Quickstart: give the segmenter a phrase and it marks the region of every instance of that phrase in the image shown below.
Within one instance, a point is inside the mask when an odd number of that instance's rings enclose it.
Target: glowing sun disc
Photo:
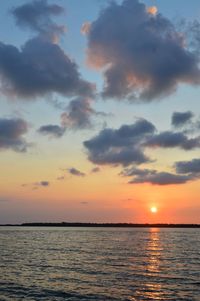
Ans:
[[[152,213],[157,213],[157,207],[153,206],[154,207],[150,207],[152,208],[150,209]]]

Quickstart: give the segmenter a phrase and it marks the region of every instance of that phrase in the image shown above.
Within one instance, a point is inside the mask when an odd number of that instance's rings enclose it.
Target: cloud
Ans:
[[[78,97],[80,98],[73,99],[69,104],[65,112],[62,113],[61,117],[61,121],[62,127],[72,129],[80,129],[91,128],[92,124],[91,117],[99,114],[91,107],[91,102],[93,101],[89,98]]]
[[[104,87],[102,95],[105,97],[111,97],[119,99],[127,98],[132,100],[137,99],[146,100],[150,100],[163,97],[175,91],[179,84],[184,83],[195,85],[199,85],[200,81],[199,59],[197,53],[189,49],[184,42],[183,34],[180,34],[170,20],[159,14],[153,15],[148,13],[145,5],[137,0],[124,0],[122,4],[118,4],[113,1],[103,10],[95,21],[91,23],[91,27],[88,36],[87,60],[89,65],[103,70],[104,78]]]
[[[137,183],[150,183],[156,185],[168,185],[179,184],[183,184],[191,180],[193,180],[193,178],[189,176],[178,175],[166,172],[156,172],[155,174],[151,174],[151,173],[141,177],[139,176],[138,176],[129,182],[130,183],[132,184]]]
[[[49,124],[50,125],[45,125],[40,127],[38,130],[39,133],[45,135],[52,137],[58,138],[63,136],[65,132],[65,128],[63,128],[57,125],[53,125]]]
[[[94,167],[93,169],[92,167],[91,173],[96,173],[100,172],[101,169],[98,167]]]
[[[140,149],[134,149],[133,147],[129,149],[127,147],[121,148],[113,148],[111,147],[108,151],[101,153],[99,152],[101,151],[94,150],[90,150],[89,160],[94,163],[99,164],[106,164],[117,165],[121,164],[125,166],[130,164],[134,162],[136,164],[140,164],[146,162],[150,161],[149,160]],[[89,148],[87,143],[85,143],[85,146]]]
[[[150,122],[144,119],[138,119],[136,122],[130,125],[122,125],[119,129],[105,128],[102,130],[95,136],[90,139],[83,142],[84,147],[87,149],[88,159],[93,163],[99,165],[121,165],[126,166],[134,164],[139,164],[153,162],[144,152],[150,148],[180,148],[186,151],[188,151],[200,148],[200,136],[190,136],[189,133],[168,131],[158,132],[155,126]]]
[[[146,146],[151,147],[155,147],[170,148],[179,147],[185,150],[192,150],[192,149],[200,147],[200,137],[190,138],[188,138],[185,134],[181,132],[176,132],[167,131],[154,135],[153,134],[151,138],[150,136],[145,143]]]
[[[85,201],[81,201],[80,204],[85,205],[89,204],[89,202]]]
[[[9,199],[0,199],[0,203],[6,203],[10,201]]]
[[[80,130],[89,129],[93,127],[93,122],[92,117],[97,116],[105,116],[106,114],[94,110],[91,105],[92,99],[88,98],[80,97],[71,100],[65,110],[61,115],[61,125],[44,125],[39,128],[38,131],[40,134],[47,135],[51,137],[59,138],[63,136],[67,129],[68,130]]]
[[[122,171],[119,175],[124,176],[122,177],[138,176],[142,177],[147,175],[150,174],[155,174],[156,172],[156,170],[143,169],[139,169],[135,167],[129,167],[131,168],[126,168],[123,170]]]
[[[36,37],[26,42],[24,46],[19,50],[14,46],[0,43],[0,68],[1,90],[7,94],[27,98],[32,98],[55,92],[68,96],[86,95],[90,95],[94,92],[91,84],[81,79],[76,63],[71,60],[58,45],[45,40],[40,37]]]
[[[87,96],[93,96],[95,88],[95,86],[81,78],[77,65],[64,51],[59,45],[59,35],[64,32],[64,26],[60,26],[53,22],[51,17],[61,14],[65,9],[55,4],[49,4],[44,0],[36,0],[14,8],[12,11],[18,25],[22,27],[28,28],[36,32],[36,36],[26,41],[24,45],[18,49],[17,47],[0,42],[0,88],[3,93],[12,96],[28,99],[54,93],[58,93],[68,97]]]
[[[50,182],[48,181],[42,181],[36,184],[39,186],[41,186],[46,187],[50,185]]]
[[[182,184],[200,178],[200,159],[195,159],[188,162],[176,162],[173,167],[173,172],[162,171],[158,171],[154,169],[142,169],[136,168],[136,166],[145,163],[151,163],[152,161],[145,153],[145,149],[158,147],[161,148],[173,148],[178,147],[186,151],[192,150],[200,147],[200,137],[191,138],[182,132],[167,131],[158,133],[154,125],[150,122],[144,119],[139,119],[130,125],[123,125],[117,129],[106,128],[102,130],[95,136],[88,140],[83,142],[84,145],[87,150],[88,158],[92,163],[99,165],[111,165],[115,166],[120,165],[126,167],[118,174],[121,176],[134,178],[128,183],[149,183],[157,185],[161,185]]]
[[[91,23],[89,22],[85,22],[84,24],[83,22],[81,29],[81,33],[84,35],[88,35],[90,31],[91,25]]]
[[[73,167],[69,168],[66,170],[72,175],[80,177],[84,177],[85,175],[86,174]]]
[[[33,190],[36,190],[41,187],[48,187],[50,186],[50,182],[45,180],[42,181],[29,184],[25,183],[26,184],[22,184],[22,187],[32,187]]]
[[[167,172],[159,172],[155,170],[143,169],[138,169],[134,167],[132,168],[123,170],[120,175],[129,177],[130,176],[134,176],[134,178],[133,179],[129,181],[129,183],[134,184],[149,183],[155,185],[166,185],[179,184],[183,184],[191,180],[193,180],[193,177],[189,175],[179,175]]]
[[[155,16],[157,14],[158,10],[156,6],[150,6],[152,7],[147,7],[147,13],[148,13]]]
[[[176,170],[177,173],[184,174],[191,174],[195,175],[195,174],[200,176],[200,159],[194,159],[190,161],[182,161],[176,162],[174,166]]]
[[[9,119],[7,118],[0,118],[0,150],[10,149],[17,152],[23,152],[27,151],[28,146],[30,146],[22,136],[28,132],[28,125],[26,121],[22,119],[18,118]]]
[[[64,176],[60,176],[58,177],[57,178],[58,181],[62,181],[66,178]]]
[[[13,9],[12,13],[16,20],[16,24],[23,28],[26,27],[44,36],[49,38],[53,41],[56,41],[59,35],[65,33],[65,27],[61,25],[60,26],[53,22],[51,19],[52,16],[57,16],[64,13],[64,8],[56,4],[49,5],[46,0],[34,0],[34,1],[22,5]]]
[[[105,164],[118,165],[120,164],[125,166],[133,163],[138,164],[144,163],[149,161],[149,159],[143,152],[141,145],[144,139],[155,132],[155,128],[153,124],[144,119],[138,119],[134,124],[130,125],[124,125],[116,130],[108,128],[101,130],[99,134],[91,139],[84,142],[84,145],[88,151],[88,159],[92,162],[96,164]]]
[[[190,123],[192,118],[193,118],[194,114],[190,111],[185,111],[187,112],[174,112],[172,116],[172,120],[171,122],[174,127],[180,127],[184,126],[189,123]]]
[[[166,172],[164,171],[159,172],[154,169],[139,169],[134,166],[125,169],[121,171],[119,175],[125,177],[134,177],[129,182],[129,183],[134,184],[149,183],[157,185],[161,185],[182,184],[189,182],[187,181],[192,181],[200,179],[200,159],[194,159],[190,161],[182,161],[176,162],[173,166],[174,170],[175,168],[175,173]]]

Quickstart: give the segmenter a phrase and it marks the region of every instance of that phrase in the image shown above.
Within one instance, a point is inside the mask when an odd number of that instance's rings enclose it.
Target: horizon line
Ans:
[[[27,227],[78,227],[139,227],[146,227],[171,228],[200,228],[200,224],[196,223],[140,223],[118,222],[114,223],[104,222],[99,223],[97,222],[24,222],[26,223],[12,224],[13,223],[0,224],[1,227],[4,226]]]

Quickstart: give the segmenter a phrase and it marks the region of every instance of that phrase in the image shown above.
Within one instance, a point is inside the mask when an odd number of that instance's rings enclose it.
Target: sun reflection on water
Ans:
[[[145,286],[144,297],[149,298],[153,300],[160,300],[163,296],[161,283],[158,282],[156,277],[160,272],[160,263],[161,251],[162,249],[160,243],[160,229],[158,228],[150,228],[149,235],[149,239],[147,245],[148,258],[147,265],[147,273],[151,276],[148,284],[147,282]]]
[[[144,277],[148,279],[149,279],[149,281],[144,283],[137,292],[136,297],[137,295],[136,299],[133,296],[133,299],[131,300],[137,300],[137,297],[142,297],[143,299],[141,300],[163,300],[162,284],[161,283],[158,275],[160,274],[160,264],[162,248],[160,241],[160,229],[158,228],[150,228],[149,231],[149,236],[148,236],[146,245],[144,247],[146,254],[145,258],[146,260],[145,264],[146,268],[145,267]]]
[[[159,267],[161,252],[159,237],[159,228],[150,228],[149,236],[150,235],[147,245],[148,259],[148,261],[147,270],[152,273],[159,273]]]

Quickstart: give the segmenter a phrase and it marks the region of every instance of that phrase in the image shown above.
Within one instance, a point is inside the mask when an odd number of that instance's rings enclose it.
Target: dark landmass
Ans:
[[[200,228],[200,224],[176,224],[156,223],[152,223],[154,224],[148,223],[143,224],[127,223],[94,223],[74,222],[62,222],[58,223],[40,222],[31,223],[13,224],[8,224],[0,225],[1,226],[9,226],[30,227],[111,227],[132,228],[146,228],[150,227],[165,228]]]

